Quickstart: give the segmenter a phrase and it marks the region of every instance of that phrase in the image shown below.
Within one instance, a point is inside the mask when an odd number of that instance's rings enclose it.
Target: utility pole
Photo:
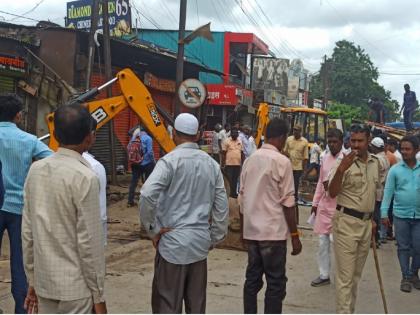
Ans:
[[[177,56],[176,75],[176,91],[177,95],[175,105],[174,116],[176,117],[180,112],[181,101],[180,101],[177,93],[180,86],[183,80],[184,72],[184,42],[185,32],[186,18],[187,0],[180,0],[180,12],[179,25],[178,48]]]
[[[110,39],[109,23],[108,4],[108,0],[102,0],[103,24],[102,22],[103,28],[104,54],[105,72],[106,81],[113,79],[112,70],[111,58]],[[109,139],[111,150],[110,149],[111,165],[111,182],[113,185],[117,184],[116,167],[116,154],[115,149],[114,128],[114,124],[112,119],[110,122],[109,135]],[[107,97],[112,97],[112,89],[109,85],[106,90],[107,92]]]
[[[93,0],[92,6],[91,23],[89,36],[88,57],[88,61],[86,77],[86,85],[85,87],[87,91],[90,87],[90,82],[92,70],[94,62],[95,47],[94,36],[95,33],[97,29],[99,16],[99,0]]]
[[[324,61],[323,65],[321,69],[322,70],[321,74],[323,85],[323,108],[321,109],[326,110],[327,108],[329,96],[329,89],[330,91],[329,84],[329,78],[330,72],[329,61],[327,61],[327,57],[328,56],[324,55]]]

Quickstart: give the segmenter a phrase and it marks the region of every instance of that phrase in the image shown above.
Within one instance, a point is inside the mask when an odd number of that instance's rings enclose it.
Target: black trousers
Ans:
[[[286,241],[247,241],[248,247],[248,264],[246,272],[246,279],[244,287],[244,313],[251,314],[257,314],[257,295],[263,286],[262,276],[265,275],[267,286],[265,294],[264,309],[264,313],[269,314],[277,313],[282,313],[282,303],[286,295],[286,284],[287,280],[285,267],[287,247]]]
[[[152,162],[145,165],[136,164],[132,164],[131,167],[132,171],[132,175],[130,184],[129,189],[128,200],[129,204],[134,202],[134,197],[135,191],[137,187],[139,179],[142,178],[142,182],[144,183],[150,175],[155,167],[155,164],[156,163]]]
[[[204,314],[206,306],[207,267],[207,259],[190,264],[184,265],[173,264],[166,261],[157,250],[155,260],[155,269],[152,287],[152,312],[155,314],[182,314],[183,301],[185,304],[185,312],[188,314]]]
[[[294,183],[295,193],[295,201],[298,201],[298,197],[299,189],[300,179],[303,173],[303,171],[301,170],[293,170]]]
[[[238,197],[237,190],[238,178],[239,180],[241,166],[239,165],[227,165],[225,166],[226,176],[228,177],[230,185],[230,197],[232,198],[236,198]]]

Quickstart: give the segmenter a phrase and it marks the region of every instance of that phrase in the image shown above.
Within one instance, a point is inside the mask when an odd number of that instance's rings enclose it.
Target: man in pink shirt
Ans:
[[[336,211],[336,199],[330,197],[326,190],[328,186],[328,177],[331,169],[336,166],[337,160],[343,157],[342,147],[343,145],[343,133],[338,129],[329,129],[327,135],[327,141],[329,149],[329,152],[325,154],[321,162],[319,179],[317,185],[313,201],[311,213],[315,213],[316,217],[314,227],[314,232],[319,235],[318,265],[320,274],[316,279],[311,282],[311,286],[317,287],[330,284],[330,267],[331,263],[330,252],[330,237],[332,229],[332,219]]]
[[[298,255],[301,251],[302,247],[296,225],[295,216],[294,182],[291,163],[288,158],[280,153],[284,146],[288,132],[287,122],[275,117],[268,125],[266,131],[266,141],[264,145],[247,159],[245,160],[241,174],[239,203],[241,216],[241,229],[248,248],[248,263],[244,288],[244,313],[257,313],[257,295],[263,286],[262,277],[264,273],[267,283],[267,288],[265,294],[265,302],[264,313],[282,313],[282,302],[286,294],[286,284],[287,280],[285,267],[286,261],[287,239],[291,234],[292,246],[292,255]]]

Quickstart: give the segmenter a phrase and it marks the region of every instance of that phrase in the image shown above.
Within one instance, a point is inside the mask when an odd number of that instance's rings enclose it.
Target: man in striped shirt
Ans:
[[[33,160],[40,159],[48,156],[52,153],[46,145],[38,140],[35,136],[21,130],[16,126],[22,121],[23,107],[23,103],[16,95],[10,94],[2,94],[0,97],[0,159],[2,163],[2,175],[5,193],[4,198],[4,202],[0,210],[0,244],[5,230],[7,230],[10,242],[10,252],[11,258],[10,263],[12,283],[11,289],[13,297],[15,301],[15,313],[25,313],[23,306],[27,291],[27,282],[24,270],[22,256],[21,229],[23,202],[23,188],[26,177]]]

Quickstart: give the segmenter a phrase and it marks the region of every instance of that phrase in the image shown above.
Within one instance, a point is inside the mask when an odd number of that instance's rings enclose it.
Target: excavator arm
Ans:
[[[168,152],[175,148],[175,144],[169,135],[159,115],[158,110],[148,90],[138,77],[129,69],[124,69],[117,73],[116,77],[99,88],[95,88],[79,96],[75,101],[85,103],[89,110],[92,116],[98,123],[98,129],[116,116],[120,112],[129,106],[137,115],[141,124],[146,128],[149,133],[158,143],[165,152]],[[89,101],[94,97],[103,89],[116,81],[119,83],[122,95],[99,100]],[[54,113],[47,115],[47,123],[50,134],[50,138],[49,147],[56,151],[58,147],[58,143],[54,136]]]
[[[260,145],[262,137],[263,136],[265,135],[267,126],[269,122],[269,107],[267,103],[260,103],[257,114],[258,122],[257,130],[257,134],[255,139],[255,143],[257,147],[257,149]]]

